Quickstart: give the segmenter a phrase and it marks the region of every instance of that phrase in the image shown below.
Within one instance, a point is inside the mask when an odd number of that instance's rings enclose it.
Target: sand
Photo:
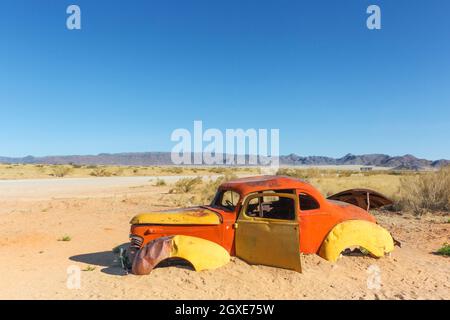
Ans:
[[[216,270],[197,272],[181,267],[171,267],[157,268],[148,276],[125,275],[114,259],[111,249],[128,241],[129,221],[133,215],[142,211],[167,208],[169,187],[156,187],[145,179],[117,183],[112,180],[110,184],[98,183],[92,178],[88,184],[73,184],[68,187],[38,181],[33,186],[14,188],[6,182],[0,185],[0,299],[247,299],[450,299],[450,259],[432,253],[445,242],[450,242],[450,225],[447,217],[426,217],[419,220],[410,215],[400,215],[389,213],[377,214],[377,220],[402,242],[402,248],[397,247],[390,257],[375,259],[364,256],[343,256],[336,264],[332,264],[315,255],[303,256],[303,273],[262,266],[252,266],[235,257],[229,264]],[[71,266],[80,267],[80,288],[67,288],[68,270]],[[57,241],[66,235],[71,237],[71,241]]]

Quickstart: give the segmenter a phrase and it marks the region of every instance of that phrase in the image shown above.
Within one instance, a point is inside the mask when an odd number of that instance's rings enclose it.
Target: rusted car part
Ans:
[[[149,243],[138,251],[133,260],[132,265],[132,273],[138,275],[145,275],[150,273],[158,263],[170,257],[170,252],[171,254],[173,243],[172,244],[173,235],[168,237],[162,237],[155,240]]]
[[[201,238],[179,235],[174,236],[162,237],[150,242],[138,251],[134,258],[132,265],[132,273],[138,275],[144,275],[148,274],[161,262],[165,260],[175,258],[184,260],[190,263],[197,272],[206,269],[215,269],[229,262],[230,257],[227,251],[222,247],[213,242]]]
[[[349,220],[336,225],[330,232],[324,241],[319,251],[319,255],[326,260],[333,262],[337,261],[341,253],[344,249],[356,246],[365,248],[373,257],[382,257],[384,254],[392,252],[394,248],[394,240],[388,231],[376,224],[371,222],[359,220]]]
[[[367,189],[349,189],[330,196],[326,199],[340,201],[349,203],[359,207],[365,210],[374,209],[393,204],[393,201],[388,198],[382,194],[373,190]]]

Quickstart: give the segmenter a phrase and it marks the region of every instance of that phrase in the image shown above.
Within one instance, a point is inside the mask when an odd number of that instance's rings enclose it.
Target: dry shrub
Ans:
[[[108,177],[112,175],[112,173],[105,168],[100,167],[96,167],[96,168],[92,170],[90,174],[91,176],[100,177]]]
[[[414,176],[405,177],[401,178],[401,183],[400,190],[401,196],[399,202],[402,209],[412,210],[416,214],[420,215],[428,211],[436,212],[449,211],[450,209],[450,167],[445,167],[435,172],[425,173]]]
[[[57,177],[63,177],[70,173],[72,169],[71,167],[64,166],[60,165],[62,166],[54,166],[52,167],[52,171],[51,175]]]
[[[117,168],[113,174],[112,172],[112,175],[117,176],[122,176],[124,171],[124,169],[120,167],[121,168]]]
[[[192,191],[198,185],[202,182],[202,178],[201,177],[197,177],[195,178],[183,178],[177,181],[175,184],[174,188],[169,191],[171,193],[188,193]]]
[[[165,180],[163,179],[157,178],[155,184],[155,186],[166,186],[167,184]]]

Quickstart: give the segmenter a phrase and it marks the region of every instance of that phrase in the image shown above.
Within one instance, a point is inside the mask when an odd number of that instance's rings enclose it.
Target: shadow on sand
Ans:
[[[101,272],[111,275],[123,276],[129,274],[120,266],[117,255],[112,251],[105,251],[83,254],[72,256],[69,259],[73,261],[84,263],[89,265],[96,266],[104,267]],[[175,267],[189,270],[194,271],[195,269],[192,264],[187,261],[183,259],[177,258],[171,258],[160,262],[155,268]],[[130,243],[124,243],[116,248],[121,248],[126,249]]]
[[[120,275],[122,276],[128,274],[122,268],[117,260],[117,255],[110,251],[105,251],[90,253],[83,254],[72,256],[69,259],[73,261],[84,263],[90,265],[104,267],[101,272],[112,275]],[[119,246],[125,248],[128,246],[128,243],[125,243]]]

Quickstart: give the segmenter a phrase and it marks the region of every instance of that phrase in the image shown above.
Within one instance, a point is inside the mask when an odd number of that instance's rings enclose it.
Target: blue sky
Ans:
[[[287,154],[341,156],[347,153],[385,153],[393,155],[411,154],[431,159],[450,158],[450,2],[434,0],[395,1],[363,0],[334,1],[194,0],[122,1],[4,0],[0,9],[0,155],[7,156],[74,154],[94,154],[103,152],[170,151],[174,144],[169,137],[175,128],[193,128],[193,120],[202,120],[205,128],[280,128],[280,153]],[[80,5],[82,13],[82,30],[70,31],[66,28],[66,9],[69,4]],[[382,14],[382,30],[366,29],[366,8],[371,4],[380,5]]]

